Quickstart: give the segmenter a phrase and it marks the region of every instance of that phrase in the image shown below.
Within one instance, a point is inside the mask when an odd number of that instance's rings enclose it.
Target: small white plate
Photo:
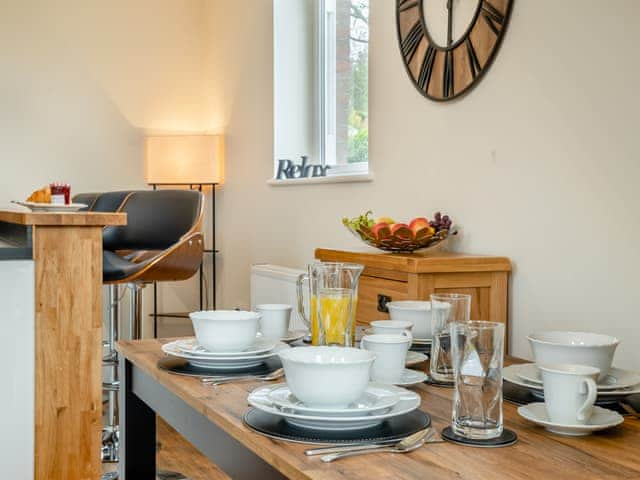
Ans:
[[[534,395],[541,397],[543,393],[543,385],[524,380],[519,375],[525,365],[529,364],[515,364],[504,368],[503,371],[503,379],[511,383],[530,389]],[[599,391],[598,396],[598,402],[612,400],[634,394],[640,393],[640,385],[636,385],[628,388],[621,388],[614,390]]]
[[[640,375],[636,372],[612,367],[606,377],[597,385],[598,391],[616,390],[631,387],[640,384]],[[540,371],[534,362],[529,364],[523,364],[518,373],[519,377],[524,380],[535,384],[542,385],[542,380]]]
[[[303,330],[289,330],[286,336],[281,338],[280,341],[283,342],[288,343],[292,343],[301,339],[307,334],[307,331]]]
[[[248,403],[253,407],[261,411],[284,418],[288,422],[299,427],[306,429],[325,431],[340,431],[362,429],[378,425],[387,418],[403,415],[417,409],[420,405],[420,397],[417,393],[398,387],[376,384],[379,388],[386,388],[395,393],[399,396],[399,401],[387,412],[374,415],[366,414],[360,414],[352,416],[337,417],[333,416],[314,416],[282,410],[275,406],[269,397],[271,391],[284,385],[280,385],[260,387],[251,392],[248,397]]]
[[[195,338],[177,340],[175,345],[177,349],[186,354],[203,358],[211,358],[245,356],[256,355],[268,352],[274,349],[277,342],[265,338],[260,335],[258,335],[252,345],[241,351],[237,352],[217,352],[209,351],[200,346]]]
[[[300,401],[291,391],[288,385],[284,384],[270,391],[268,397],[276,407],[282,410],[296,412],[303,414],[315,416],[351,416],[365,414],[370,415],[387,411],[399,401],[399,397],[398,393],[383,385],[377,385],[371,382],[360,399],[345,408],[326,408],[309,406]]]
[[[423,372],[411,369],[404,369],[401,378],[396,382],[391,383],[392,385],[401,386],[410,386],[418,384],[424,382],[429,377]],[[381,381],[377,383],[382,383]]]
[[[422,353],[413,351],[408,351],[407,354],[406,358],[406,362],[405,364],[407,367],[419,364],[425,361],[429,358],[428,356]]]
[[[616,412],[596,406],[593,407],[593,413],[587,425],[567,425],[551,422],[548,418],[546,408],[544,403],[532,403],[518,408],[518,413],[526,419],[534,423],[545,427],[545,429],[553,433],[570,436],[584,436],[596,431],[602,430],[614,427],[624,422],[624,418]]]
[[[420,338],[413,337],[412,342],[412,344],[419,345],[431,345],[432,343],[432,339],[428,339]],[[366,335],[370,335],[375,334],[375,333],[372,328],[367,328],[362,332]]]
[[[74,212],[88,207],[88,205],[79,203],[62,204],[44,203],[35,202],[19,201],[13,201],[13,203],[26,207],[35,212]]]

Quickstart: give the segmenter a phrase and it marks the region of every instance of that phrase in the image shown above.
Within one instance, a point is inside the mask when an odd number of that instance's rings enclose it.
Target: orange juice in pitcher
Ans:
[[[317,262],[308,266],[309,273],[300,275],[297,282],[298,292],[298,313],[310,330],[313,345],[332,345],[353,346],[355,342],[355,318],[357,299],[357,287],[359,277],[364,267],[358,264],[330,263]],[[309,313],[306,312],[302,285],[306,281],[309,286]]]

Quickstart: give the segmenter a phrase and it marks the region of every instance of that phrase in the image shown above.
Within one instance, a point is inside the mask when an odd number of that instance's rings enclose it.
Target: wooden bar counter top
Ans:
[[[466,447],[447,443],[429,444],[409,454],[373,454],[349,458],[325,465],[318,457],[305,457],[304,451],[308,446],[270,439],[253,432],[243,425],[242,416],[249,407],[246,400],[249,392],[261,384],[257,382],[229,384],[216,387],[202,385],[199,379],[175,375],[158,369],[156,362],[164,356],[160,348],[163,340],[144,340],[135,342],[123,341],[118,344],[118,350],[132,367],[165,388],[245,447],[288,478],[304,480],[342,479],[347,480],[411,479],[422,480],[457,479],[582,479],[605,479],[640,478],[640,420],[627,416],[621,426],[585,437],[572,437],[555,435],[526,421],[517,414],[515,405],[504,402],[504,426],[518,433],[519,441],[513,446],[493,449]],[[439,432],[450,423],[453,390],[421,384],[414,388],[422,397],[421,409],[431,415],[433,425]],[[506,364],[519,363],[518,359],[508,358]]]
[[[26,253],[20,260],[0,261],[3,284],[0,294],[4,338],[21,346],[10,356],[0,357],[10,371],[3,382],[8,390],[0,399],[0,424],[8,424],[9,432],[14,431],[12,442],[5,443],[0,454],[0,465],[14,474],[6,477],[17,480],[97,480],[101,475],[102,359],[102,230],[107,225],[126,225],[127,214],[78,212],[70,213],[28,212],[13,210],[0,210],[0,227],[5,231],[20,230]],[[11,242],[5,242],[4,250],[12,250]]]

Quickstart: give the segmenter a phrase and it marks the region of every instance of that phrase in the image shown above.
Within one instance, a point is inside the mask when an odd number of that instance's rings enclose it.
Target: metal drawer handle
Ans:
[[[384,313],[388,313],[387,303],[392,301],[392,298],[389,296],[381,294],[377,294],[377,310],[380,312]]]

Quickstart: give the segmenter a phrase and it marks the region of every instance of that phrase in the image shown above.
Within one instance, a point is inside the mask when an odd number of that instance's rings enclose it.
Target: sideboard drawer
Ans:
[[[369,324],[371,321],[379,319],[389,319],[389,314],[379,310],[380,302],[380,296],[386,297],[389,301],[408,300],[408,283],[406,282],[364,275],[360,278],[358,290],[358,296],[357,315],[356,319],[358,324]]]

